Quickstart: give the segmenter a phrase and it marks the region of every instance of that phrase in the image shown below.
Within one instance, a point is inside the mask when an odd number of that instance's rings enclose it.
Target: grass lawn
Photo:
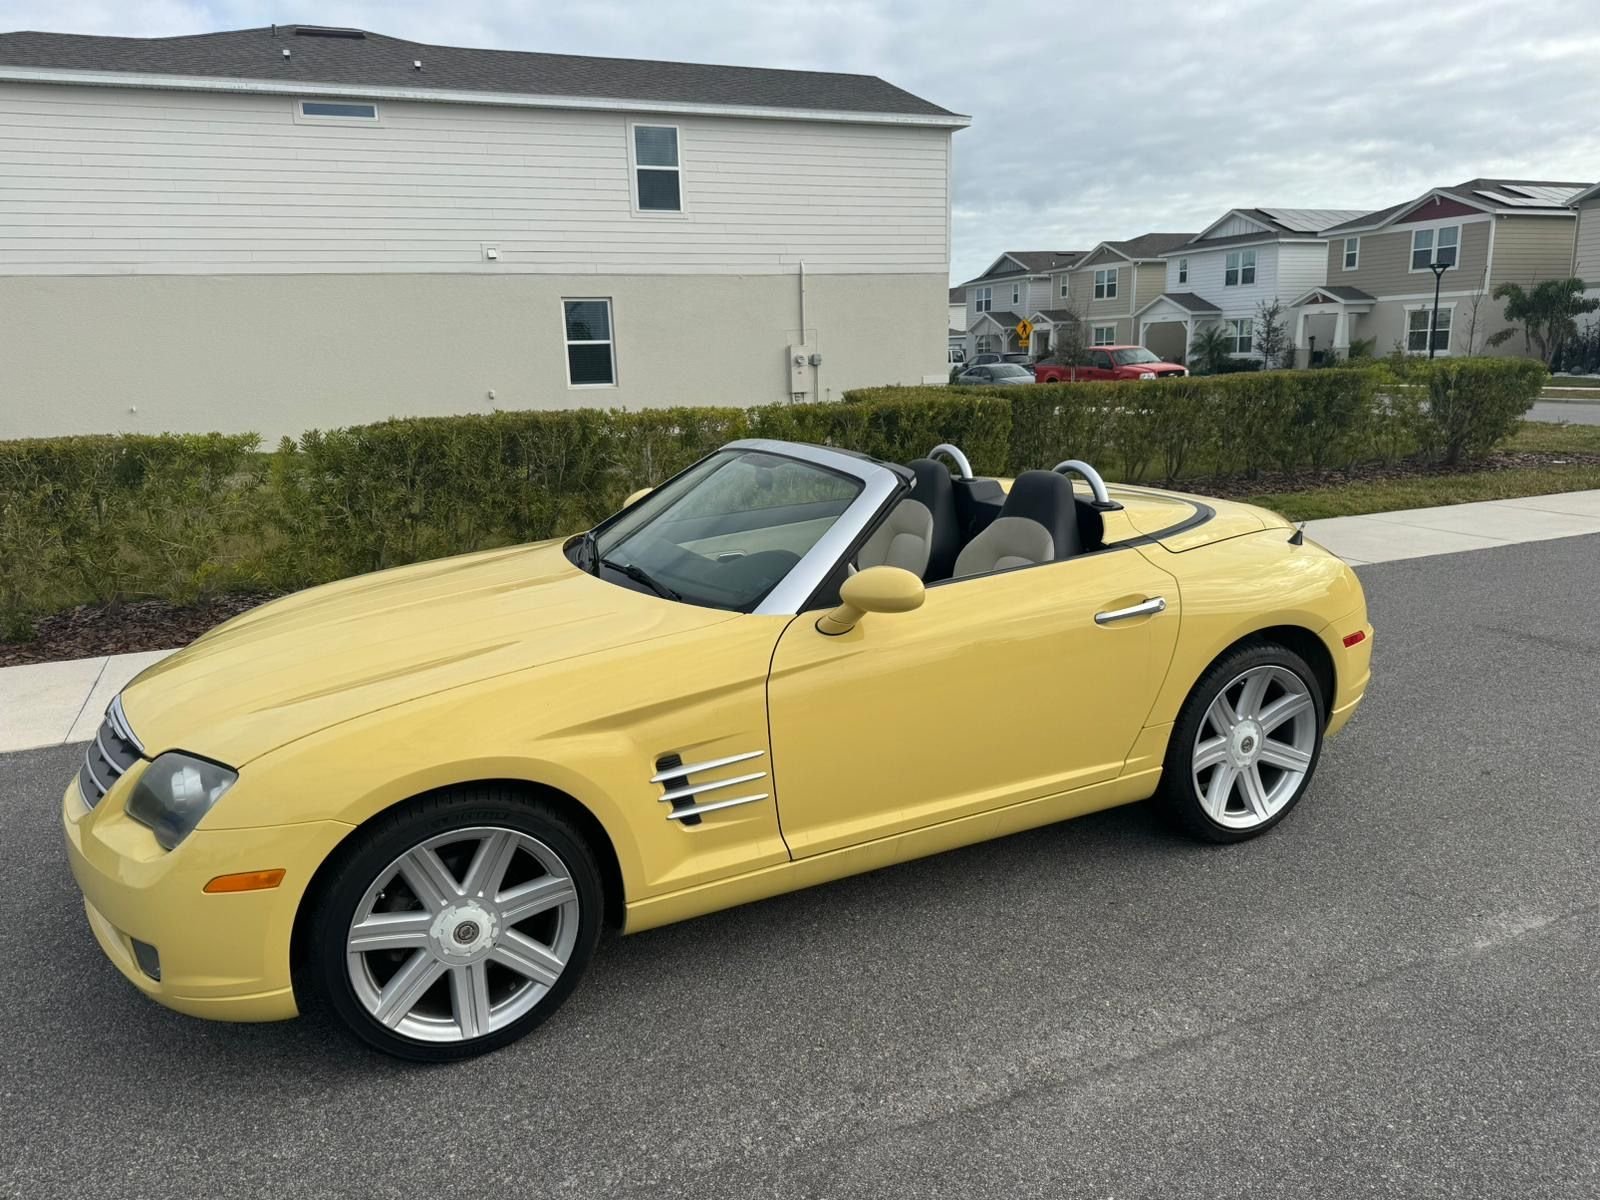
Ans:
[[[1294,492],[1266,493],[1246,497],[1249,501],[1274,510],[1295,521],[1595,489],[1600,489],[1600,462],[1578,462],[1381,480]],[[1600,455],[1600,427],[1528,422],[1502,449],[1509,454],[1522,453]]]

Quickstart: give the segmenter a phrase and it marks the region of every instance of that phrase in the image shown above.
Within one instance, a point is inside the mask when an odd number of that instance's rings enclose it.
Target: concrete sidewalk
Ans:
[[[1600,533],[1600,494],[1600,490],[1311,521],[1306,525],[1307,536],[1355,566],[1563,537]],[[0,669],[0,753],[87,740],[93,736],[111,699],[138,673],[174,651],[165,650]]]

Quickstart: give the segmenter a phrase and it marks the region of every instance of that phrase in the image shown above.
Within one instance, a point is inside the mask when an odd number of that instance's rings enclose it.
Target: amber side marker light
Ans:
[[[1345,647],[1352,647],[1366,640],[1367,635],[1364,630],[1358,630],[1345,636],[1342,640]]]
[[[204,885],[203,891],[207,893],[233,893],[277,888],[285,877],[285,869],[275,869],[245,872],[219,876],[212,879]]]

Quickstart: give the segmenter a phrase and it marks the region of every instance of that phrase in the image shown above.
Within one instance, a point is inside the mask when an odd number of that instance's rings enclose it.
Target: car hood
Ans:
[[[123,693],[123,712],[149,754],[180,747],[235,766],[327,726],[428,694],[497,676],[731,620],[735,614],[665,600],[603,581],[575,568],[554,541],[427,562],[336,582],[276,600],[226,622],[139,676]]]

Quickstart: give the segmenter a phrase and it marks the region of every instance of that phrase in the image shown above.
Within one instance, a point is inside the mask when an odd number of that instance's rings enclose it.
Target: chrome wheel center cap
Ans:
[[[480,956],[492,945],[497,928],[495,915],[477,903],[463,902],[446,908],[438,914],[430,926],[429,935],[434,951],[440,958],[456,961],[464,961]]]
[[[1239,723],[1233,731],[1230,740],[1230,751],[1236,767],[1245,767],[1254,763],[1259,756],[1263,737],[1262,731],[1256,722],[1247,720]]]

